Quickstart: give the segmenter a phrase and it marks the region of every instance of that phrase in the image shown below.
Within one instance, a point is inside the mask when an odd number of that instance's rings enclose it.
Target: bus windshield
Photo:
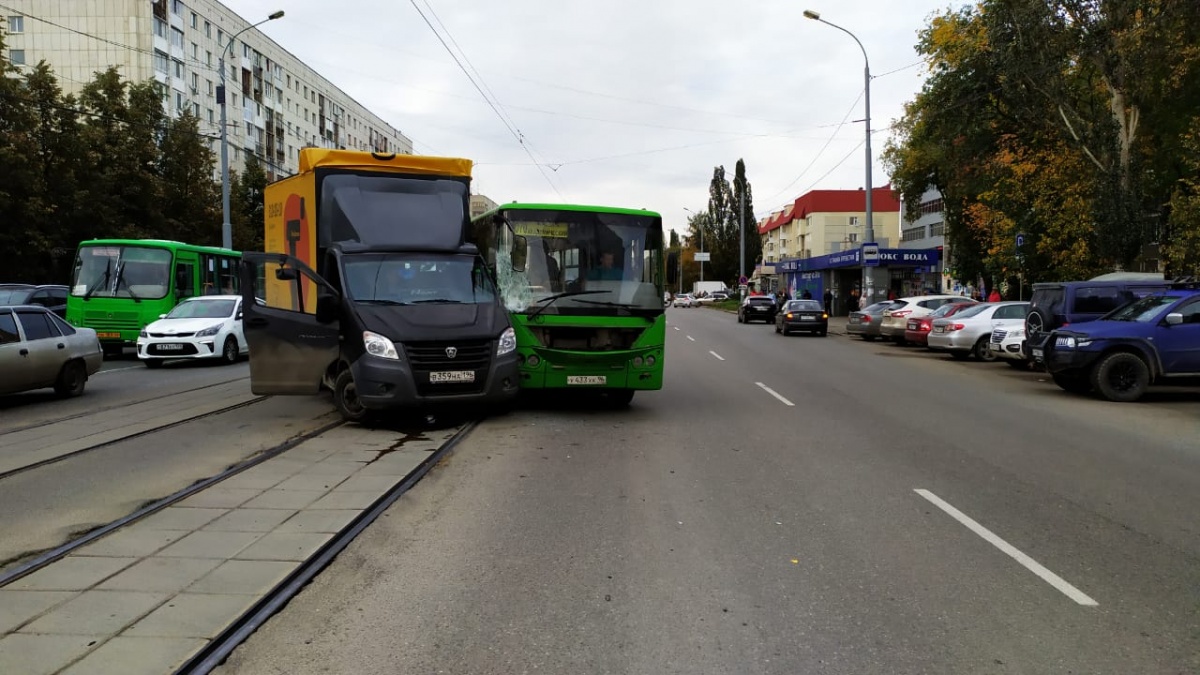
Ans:
[[[656,216],[563,210],[514,209],[505,211],[505,219],[497,238],[501,242],[496,251],[496,273],[505,306],[511,312],[579,315],[583,314],[662,313],[661,293],[662,241],[661,221]]]
[[[170,250],[149,247],[114,245],[83,246],[78,251],[71,283],[71,295],[82,297],[115,297],[136,299],[160,299],[166,296],[170,288],[172,255]]]

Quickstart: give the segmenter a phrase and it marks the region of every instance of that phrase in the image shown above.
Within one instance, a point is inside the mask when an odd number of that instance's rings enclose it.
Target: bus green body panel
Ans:
[[[598,388],[657,390],[663,387],[665,330],[665,314],[649,319],[630,317],[539,316],[534,319],[536,325],[561,326],[584,329],[631,328],[645,329],[628,350],[590,351],[546,348],[535,336],[525,314],[513,313],[511,317],[516,335],[522,388],[533,389],[569,388],[573,389]],[[570,384],[567,377],[598,377],[605,377],[604,384]],[[535,365],[531,365],[530,357],[536,355]]]
[[[238,292],[237,263],[241,253],[223,248],[199,246],[164,240],[101,239],[83,241],[79,245],[67,301],[67,321],[73,325],[95,329],[102,346],[112,349],[135,344],[141,330],[177,305],[181,300],[198,295]]]

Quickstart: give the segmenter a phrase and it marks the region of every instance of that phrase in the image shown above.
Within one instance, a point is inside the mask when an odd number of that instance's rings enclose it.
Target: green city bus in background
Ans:
[[[81,242],[77,250],[67,302],[67,319],[72,325],[95,329],[106,356],[120,355],[125,347],[135,347],[139,331],[176,306],[181,300],[200,295],[239,294],[238,274],[239,252],[221,248],[197,246],[167,240],[99,239]]]
[[[662,389],[666,329],[663,297],[665,268],[662,220],[659,214],[644,210],[565,204],[535,204],[514,202],[475,217],[470,236],[496,274],[497,286],[516,332],[522,389],[530,390],[597,390],[614,406],[628,405],[636,391]]]

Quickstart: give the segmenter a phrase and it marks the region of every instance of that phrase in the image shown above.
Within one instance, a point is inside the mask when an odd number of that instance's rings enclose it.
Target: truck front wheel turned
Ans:
[[[362,404],[358,397],[352,373],[348,368],[339,373],[335,381],[333,392],[333,398],[338,411],[344,419],[351,422],[362,423],[368,419],[370,412]]]

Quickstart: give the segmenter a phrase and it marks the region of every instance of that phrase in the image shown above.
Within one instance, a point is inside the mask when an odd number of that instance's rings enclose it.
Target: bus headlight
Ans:
[[[497,356],[501,356],[513,352],[517,346],[515,332],[513,328],[509,327],[504,330],[499,337],[497,351]]]
[[[393,342],[387,337],[368,331],[364,331],[363,336],[364,345],[368,354],[382,358],[398,360],[399,358],[397,351]]]
[[[640,368],[643,364],[643,360],[641,356],[636,356],[632,362],[634,367],[638,367]]]
[[[656,362],[656,360],[654,356],[650,355],[646,357],[646,361],[645,362],[647,366],[654,366]]]

